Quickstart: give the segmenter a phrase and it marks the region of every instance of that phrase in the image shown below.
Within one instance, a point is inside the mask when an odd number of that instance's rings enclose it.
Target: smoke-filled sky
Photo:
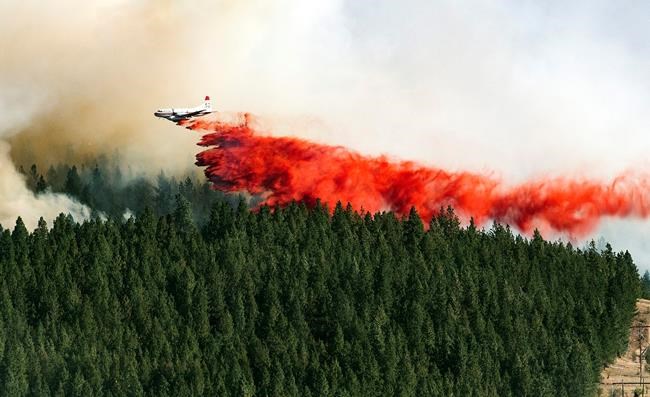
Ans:
[[[650,40],[650,4],[646,1],[478,1],[472,2],[411,0],[402,2],[359,0],[302,1],[298,0],[144,1],[121,0],[41,2],[30,0],[0,2],[0,102],[3,108],[0,135],[12,145],[12,159],[21,163],[35,158],[44,163],[118,151],[126,164],[156,172],[160,168],[180,172],[193,165],[196,136],[151,115],[157,107],[194,106],[208,93],[217,109],[252,112],[267,120],[274,135],[291,134],[328,144],[343,145],[369,155],[384,154],[449,169],[487,173],[514,182],[547,176],[608,178],[626,171],[649,172],[650,127]],[[618,249],[630,249],[642,269],[650,268],[650,248],[645,241],[650,234],[650,221],[606,220],[594,238],[602,235]],[[12,214],[5,204],[18,198],[0,190],[0,214]],[[16,173],[0,163],[3,182]]]

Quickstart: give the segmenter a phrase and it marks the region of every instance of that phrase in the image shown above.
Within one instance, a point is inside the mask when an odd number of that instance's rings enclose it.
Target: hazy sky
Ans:
[[[29,0],[0,2],[0,104],[11,102],[0,129],[13,145],[13,157],[60,158],[72,143],[77,152],[94,154],[119,149],[127,163],[154,170],[164,166],[179,170],[192,166],[196,136],[150,115],[158,107],[195,105],[208,93],[217,109],[254,112],[265,118],[274,134],[291,134],[331,144],[345,145],[367,154],[383,153],[449,169],[485,172],[511,183],[544,176],[583,176],[605,180],[624,171],[650,172],[648,159],[650,114],[650,1],[424,1],[351,0],[313,1],[292,0],[150,1],[63,1],[50,4]],[[630,249],[642,269],[650,268],[650,221],[605,220],[597,235],[612,241],[616,249]]]

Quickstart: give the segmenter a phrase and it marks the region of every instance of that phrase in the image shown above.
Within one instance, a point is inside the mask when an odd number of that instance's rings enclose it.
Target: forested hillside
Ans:
[[[49,191],[66,194],[90,207],[96,217],[122,219],[142,212],[148,207],[156,217],[169,214],[175,209],[176,195],[180,194],[189,202],[194,221],[200,226],[204,225],[209,218],[210,210],[213,204],[218,201],[228,201],[235,207],[241,198],[212,189],[208,182],[203,179],[197,181],[196,174],[186,175],[180,178],[167,175],[161,170],[155,178],[115,165],[116,159],[99,158],[95,163],[74,165],[63,164],[51,165],[43,174],[35,164],[28,167],[19,167],[24,176],[28,187],[37,194]]]
[[[628,327],[639,290],[638,276],[630,255],[590,247],[582,251],[565,244],[545,242],[538,234],[529,241],[496,224],[489,232],[461,226],[451,210],[424,228],[416,212],[402,222],[389,213],[361,216],[338,205],[332,216],[320,206],[310,210],[298,204],[272,211],[265,207],[256,212],[217,199],[205,226],[196,227],[187,198],[179,194],[171,214],[159,218],[145,208],[137,218],[96,220],[78,224],[62,215],[49,228],[44,222],[31,234],[19,220],[13,229],[0,229],[0,395],[21,395],[282,396],[527,396],[580,396],[593,394],[601,367],[625,348]]]

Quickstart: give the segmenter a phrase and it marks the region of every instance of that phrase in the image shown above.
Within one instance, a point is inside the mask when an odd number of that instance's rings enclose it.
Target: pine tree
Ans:
[[[77,197],[81,195],[83,189],[83,185],[78,172],[76,166],[72,166],[67,173],[64,188],[64,192],[72,196]]]
[[[646,270],[643,275],[641,279],[641,297],[645,299],[650,299],[650,271]]]

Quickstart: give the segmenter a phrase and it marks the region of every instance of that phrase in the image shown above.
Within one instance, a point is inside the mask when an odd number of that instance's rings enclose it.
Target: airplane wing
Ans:
[[[200,114],[204,112],[204,109],[202,109],[195,111],[186,113],[178,116],[181,118],[189,118]]]

